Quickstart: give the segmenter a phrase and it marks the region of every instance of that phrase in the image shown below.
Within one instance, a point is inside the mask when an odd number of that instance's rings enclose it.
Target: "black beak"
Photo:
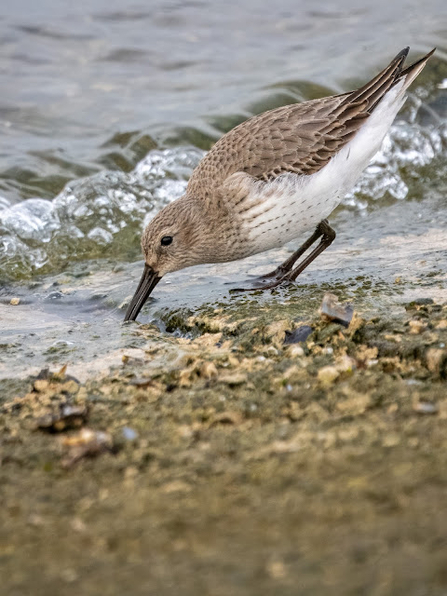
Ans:
[[[135,320],[150,294],[160,280],[161,278],[149,265],[145,264],[144,270],[139,284],[126,312],[124,321]]]

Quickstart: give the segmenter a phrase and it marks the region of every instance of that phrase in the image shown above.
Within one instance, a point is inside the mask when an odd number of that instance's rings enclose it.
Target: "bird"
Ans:
[[[406,90],[423,69],[435,48],[410,66],[403,67],[409,51],[407,46],[384,69],[365,85],[353,91],[276,108],[252,117],[235,127],[218,140],[193,171],[183,196],[164,207],[149,223],[143,232],[141,243],[145,262],[142,277],[126,311],[124,321],[135,320],[146,301],[162,277],[169,273],[199,264],[229,262],[272,249],[309,234],[307,240],[280,266],[240,290],[268,289],[294,281],[311,262],[332,243],[336,235],[327,218],[352,188],[381,145],[384,138],[406,98]],[[303,255],[319,240],[307,256]]]

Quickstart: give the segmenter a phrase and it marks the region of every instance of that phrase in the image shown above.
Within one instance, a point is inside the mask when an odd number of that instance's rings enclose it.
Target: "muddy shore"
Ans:
[[[211,304],[193,311],[183,308],[165,315],[166,335],[153,325],[132,325],[131,330],[144,346],[143,357],[124,356],[122,364],[106,374],[79,384],[68,369],[44,371],[36,378],[2,382],[0,438],[0,565],[4,594],[186,594],[445,594],[447,587],[447,303],[424,296],[403,304],[395,294],[382,309],[357,294],[354,316],[348,327],[322,317],[318,308],[325,289],[313,289],[305,301],[295,287],[276,293],[261,306],[253,294],[243,304]],[[336,292],[341,301],[347,298],[341,287]]]

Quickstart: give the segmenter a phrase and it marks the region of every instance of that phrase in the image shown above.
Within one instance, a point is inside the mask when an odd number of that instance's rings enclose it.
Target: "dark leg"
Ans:
[[[283,263],[279,266],[273,271],[260,277],[261,279],[274,278],[282,279],[286,273],[290,271],[295,263],[314,242],[324,234],[319,227],[323,224],[319,224],[310,238],[305,242]],[[327,224],[327,220],[325,220]]]
[[[336,236],[336,234],[329,224],[327,220],[323,220],[319,225],[322,237],[319,244],[295,269],[286,274],[286,278],[290,281],[294,281],[303,270],[320,254],[331,245]]]
[[[252,287],[240,288],[235,288],[235,291],[251,291],[261,289],[269,289],[274,288],[284,282],[294,281],[301,272],[322,252],[332,243],[336,236],[335,232],[330,226],[327,220],[323,220],[317,227],[315,231],[309,239],[279,267],[270,273],[258,278],[253,282],[248,282]],[[292,269],[294,264],[315,241],[321,237],[321,240],[317,247],[294,269]]]

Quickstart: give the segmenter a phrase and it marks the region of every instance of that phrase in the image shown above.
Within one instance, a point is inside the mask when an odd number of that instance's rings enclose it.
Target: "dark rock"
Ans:
[[[285,331],[285,335],[284,344],[294,344],[306,341],[306,340],[313,331],[313,328],[307,325],[304,325],[292,331]]]

